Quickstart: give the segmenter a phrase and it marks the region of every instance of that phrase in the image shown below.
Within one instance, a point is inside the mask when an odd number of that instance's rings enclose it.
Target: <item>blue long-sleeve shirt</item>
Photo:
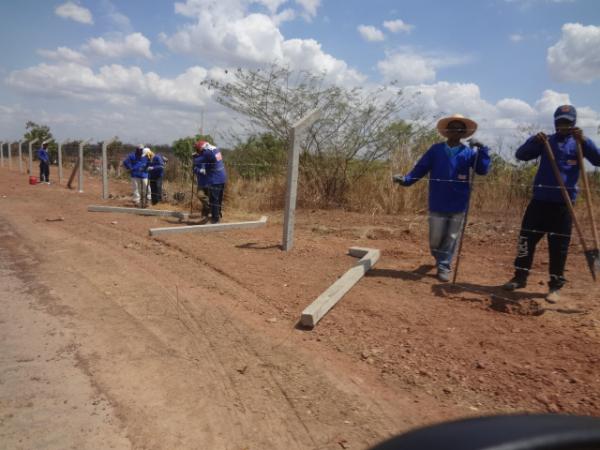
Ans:
[[[452,150],[443,142],[432,145],[420,159],[410,173],[405,177],[403,185],[410,186],[429,173],[429,210],[433,212],[454,213],[466,211],[468,205],[471,187],[469,181],[469,168],[474,167],[475,172],[480,175],[484,175],[489,172],[490,164],[489,148],[484,147],[479,150],[479,157],[475,150],[463,144],[457,149]]]
[[[531,136],[516,152],[516,158],[523,161],[527,161],[541,157],[539,166],[533,184],[533,199],[559,203],[564,203],[560,188],[545,150],[545,144],[537,139],[536,136]],[[577,183],[580,172],[577,155],[577,144],[575,138],[570,135],[562,137],[557,134],[551,134],[548,139],[563,181],[566,187],[572,202],[576,199],[578,190]],[[582,152],[584,157],[595,166],[600,166],[600,153],[594,142],[590,138],[585,138],[582,144]]]
[[[202,154],[195,154],[194,156],[193,171],[197,178],[197,186],[200,188],[205,188],[210,185],[208,177],[206,170],[205,156]]]
[[[156,154],[150,162],[148,170],[149,178],[153,180],[162,178],[164,171],[164,167],[165,163],[163,158],[161,154]]]
[[[45,164],[49,164],[49,156],[48,152],[44,148],[40,148],[37,152],[37,156],[40,161],[40,162],[44,162]]]
[[[216,147],[212,149],[205,149],[199,154],[194,156],[194,173],[199,174],[202,167],[206,173],[205,186],[216,184],[225,184],[227,180],[227,175],[220,149]],[[202,187],[200,183],[200,177],[198,180],[198,185]]]
[[[148,178],[148,167],[150,163],[149,159],[145,156],[137,157],[135,152],[131,152],[122,163],[130,172],[132,178],[141,178],[143,179]]]

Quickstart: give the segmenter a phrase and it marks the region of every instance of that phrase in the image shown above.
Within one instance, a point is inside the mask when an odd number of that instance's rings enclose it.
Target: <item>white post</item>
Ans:
[[[43,141],[42,142],[42,147],[46,144],[52,141],[52,139],[47,139]],[[48,165],[50,166],[51,164],[50,157],[49,160]]]
[[[19,141],[18,144],[18,154],[19,168],[19,172],[22,173],[23,173],[23,169],[22,152],[22,146],[24,142],[25,141]]]
[[[108,171],[107,152],[107,148],[110,144],[116,140],[116,137],[106,141],[104,141],[102,145],[102,199],[104,200],[108,199],[109,194],[108,189]]]
[[[33,154],[33,145],[39,141],[37,138],[29,142],[29,161],[28,172],[31,177],[32,174]]]
[[[300,146],[300,139],[302,131],[313,123],[318,119],[320,113],[317,108],[307,114],[295,124],[292,126],[291,135],[291,140],[288,152],[287,184],[285,204],[283,234],[283,242],[282,247],[284,251],[288,251],[292,249],[293,245],[295,214],[297,192]]]
[[[8,160],[8,165],[10,171],[12,168],[12,154],[11,143],[9,142],[7,146],[7,148],[8,154],[7,152]]]
[[[58,170],[59,184],[62,184],[63,175],[62,160],[62,147],[63,143],[58,142]]]
[[[0,167],[4,167],[4,153],[3,149],[4,143],[3,141],[0,141]]]
[[[83,161],[83,152],[85,144],[89,141],[80,141],[79,146],[79,162],[78,191],[79,193],[83,193],[83,170],[84,166]]]

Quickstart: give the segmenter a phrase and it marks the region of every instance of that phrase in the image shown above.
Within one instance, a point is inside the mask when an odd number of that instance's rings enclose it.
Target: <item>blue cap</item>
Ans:
[[[554,114],[554,120],[555,122],[561,119],[566,119],[575,124],[577,116],[576,109],[571,105],[562,105],[557,108]]]

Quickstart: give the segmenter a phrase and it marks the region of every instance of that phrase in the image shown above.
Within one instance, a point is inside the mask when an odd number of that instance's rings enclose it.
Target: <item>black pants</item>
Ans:
[[[158,203],[162,201],[162,188],[163,180],[162,178],[158,178],[156,179],[150,179],[149,182],[151,193],[151,202],[153,205]]]
[[[41,161],[39,166],[40,170],[40,182],[49,182],[49,164],[43,161]]]
[[[225,184],[213,184],[208,187],[209,201],[211,213],[211,223],[218,223],[222,215],[222,206]]]
[[[533,199],[529,204],[524,215],[518,242],[517,256],[514,263],[515,267],[515,276],[523,280],[527,278],[533,262],[536,246],[545,233],[547,236],[549,252],[549,270],[550,278],[549,285],[550,289],[560,289],[565,283],[564,273],[571,236],[572,224],[572,219],[567,206],[563,203],[548,202]]]

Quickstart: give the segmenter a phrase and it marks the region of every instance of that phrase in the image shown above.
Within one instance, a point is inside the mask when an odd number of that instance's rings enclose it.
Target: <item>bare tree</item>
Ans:
[[[364,175],[374,161],[386,158],[395,150],[397,137],[391,131],[399,132],[400,128],[394,127],[402,113],[406,113],[413,104],[413,98],[405,95],[402,90],[392,85],[368,89],[359,87],[349,88],[331,85],[326,82],[324,74],[317,75],[304,71],[292,71],[286,67],[272,66],[267,70],[257,69],[238,69],[232,73],[230,82],[208,80],[205,84],[216,93],[215,99],[219,103],[249,118],[252,125],[270,132],[284,142],[289,142],[292,124],[312,109],[319,108],[321,112],[320,119],[311,126],[301,147],[303,152],[301,160],[303,174],[315,183],[316,192],[328,201],[342,202],[349,183],[354,182]],[[416,133],[419,127],[407,127],[405,133]]]

